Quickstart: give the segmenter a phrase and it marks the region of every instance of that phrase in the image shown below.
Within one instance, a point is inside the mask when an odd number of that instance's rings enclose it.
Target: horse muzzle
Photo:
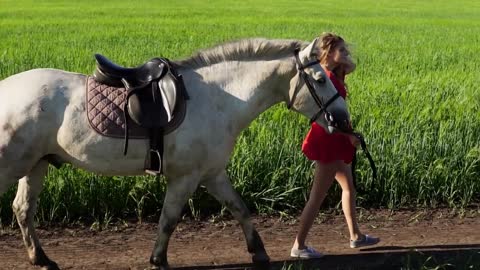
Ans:
[[[330,133],[338,132],[349,133],[353,132],[353,130],[349,117],[347,113],[343,111],[332,111],[334,112],[329,112],[325,113],[325,119],[327,123],[328,131]]]

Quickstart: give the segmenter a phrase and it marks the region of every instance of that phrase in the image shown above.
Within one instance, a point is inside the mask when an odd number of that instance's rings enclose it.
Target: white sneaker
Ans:
[[[292,247],[290,256],[294,258],[308,258],[306,259],[315,258],[320,258],[324,256],[323,254],[318,252],[314,249],[310,247],[306,247],[305,249],[301,249],[293,248]]]
[[[370,235],[364,235],[359,238],[360,239],[354,240],[350,240],[350,247],[353,248],[358,248],[367,246],[374,245],[380,242],[380,239],[376,237],[374,237]]]

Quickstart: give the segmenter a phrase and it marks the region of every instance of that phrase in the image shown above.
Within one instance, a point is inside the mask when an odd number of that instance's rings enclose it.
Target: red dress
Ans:
[[[308,159],[318,161],[322,163],[329,163],[337,160],[341,160],[348,164],[352,162],[355,151],[355,148],[350,141],[347,135],[339,133],[328,134],[325,129],[314,122],[304,140],[302,146],[302,151]],[[339,93],[345,99],[347,95],[347,91],[342,81],[337,78],[329,70],[325,70],[327,75],[330,79]]]

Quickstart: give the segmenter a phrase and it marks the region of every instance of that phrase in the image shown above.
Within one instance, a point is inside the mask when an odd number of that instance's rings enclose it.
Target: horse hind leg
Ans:
[[[268,269],[270,266],[269,260],[270,261],[261,238],[250,219],[250,214],[248,209],[239,195],[234,189],[225,171],[224,171],[215,178],[207,181],[205,185],[209,193],[212,195],[230,211],[234,217],[240,224],[244,233],[247,244],[248,252],[252,254],[252,260],[257,269]]]
[[[4,176],[6,175],[1,175],[0,178],[0,197],[7,191],[10,186],[14,184],[17,180],[18,179],[14,177]]]
[[[54,270],[59,269],[56,263],[50,260],[46,255],[42,248],[34,227],[34,217],[37,205],[38,197],[43,187],[43,183],[48,167],[48,162],[44,160],[40,160],[28,174],[19,180],[19,182],[16,196],[13,203],[13,209],[16,215],[17,220],[22,233],[24,243],[26,247],[30,262],[34,265],[42,267],[42,269]]]
[[[17,182],[20,177],[24,175],[24,173],[16,174],[17,173],[23,170],[18,170],[17,166],[8,163],[3,154],[4,148],[0,142],[0,197],[16,182]]]
[[[168,242],[175,229],[183,209],[187,201],[198,187],[199,177],[194,174],[189,175],[176,179],[172,179],[168,184],[160,218],[156,242],[150,258],[150,263],[155,267],[151,269],[159,269],[164,270],[169,268],[167,257]]]

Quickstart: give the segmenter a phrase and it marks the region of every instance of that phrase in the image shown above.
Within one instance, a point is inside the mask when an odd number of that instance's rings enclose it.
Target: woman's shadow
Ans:
[[[294,270],[323,269],[480,269],[480,244],[468,244],[464,245],[440,245],[418,246],[384,246],[361,249],[359,253],[355,254],[340,254],[326,255],[320,259],[272,261],[269,270],[275,270],[290,269]],[[251,269],[266,269],[257,267],[252,264],[224,264],[226,265],[184,267],[174,269],[178,270],[209,269],[226,269],[230,270]]]

